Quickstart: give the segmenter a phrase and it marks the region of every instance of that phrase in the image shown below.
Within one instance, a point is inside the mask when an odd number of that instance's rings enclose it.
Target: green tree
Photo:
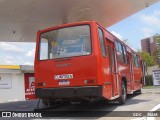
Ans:
[[[155,33],[154,38],[156,41],[156,49],[152,54],[154,60],[156,65],[157,64],[160,68],[160,35],[158,34],[156,34]]]
[[[160,61],[158,57],[159,57],[160,51],[160,50],[158,50],[156,49],[153,53],[152,58],[153,56],[154,63],[159,66],[160,69]]]
[[[138,53],[146,63],[147,67],[149,66],[153,66],[154,65],[154,61],[152,56],[147,52],[141,52],[139,51]]]

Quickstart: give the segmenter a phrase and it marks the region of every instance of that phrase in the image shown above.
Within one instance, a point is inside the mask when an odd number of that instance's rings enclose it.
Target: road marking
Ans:
[[[160,104],[156,106],[152,109],[149,111],[158,111],[156,110],[160,109]]]

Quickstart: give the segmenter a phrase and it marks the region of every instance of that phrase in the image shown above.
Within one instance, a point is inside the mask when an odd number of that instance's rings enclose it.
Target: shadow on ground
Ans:
[[[80,104],[73,105],[68,103],[62,106],[46,110],[44,113],[45,115],[48,114],[48,116],[61,117],[96,117],[95,119],[97,119],[100,117],[107,116],[113,112],[116,108],[120,106],[121,105],[107,104],[108,103],[104,100],[96,100],[92,102],[91,103],[86,105]],[[34,108],[36,108],[38,101],[39,100],[31,100],[29,101],[14,102],[8,103],[1,103],[0,106],[0,111],[34,111]],[[136,95],[129,95],[127,100],[126,104],[125,104],[121,106],[126,106],[139,103],[142,102],[146,102],[150,101],[148,100],[135,99],[134,97],[138,96]],[[41,104],[40,104],[41,106],[43,105]]]

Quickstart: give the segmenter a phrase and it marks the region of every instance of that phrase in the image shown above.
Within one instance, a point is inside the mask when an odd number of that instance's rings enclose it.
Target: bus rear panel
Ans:
[[[101,70],[101,68],[98,68],[98,61],[99,59],[96,52],[96,48],[92,46],[99,43],[95,39],[93,42],[94,35],[91,33],[92,29],[91,24],[87,23],[88,24],[75,25],[67,27],[58,28],[45,31],[46,32],[42,31],[38,33],[38,45],[37,50],[38,52],[37,59],[35,62],[35,67],[36,89],[36,94],[39,98],[68,99],[83,98],[102,97],[102,84],[98,78],[98,74]]]

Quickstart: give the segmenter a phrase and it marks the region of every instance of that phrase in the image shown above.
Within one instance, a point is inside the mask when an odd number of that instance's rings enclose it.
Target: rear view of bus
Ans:
[[[38,32],[37,37],[37,41],[35,61],[35,74],[36,90],[36,94],[39,98],[43,100],[44,104],[51,104],[57,101],[62,101],[67,100],[71,101],[78,100],[89,100],[96,97],[102,97],[102,88],[101,83],[98,79],[98,71],[98,67],[97,61],[99,60],[98,55],[98,51],[96,47],[98,43],[96,34],[92,34],[97,31],[92,26],[96,25],[95,22],[84,22],[82,23],[78,23],[62,25],[44,30]]]

